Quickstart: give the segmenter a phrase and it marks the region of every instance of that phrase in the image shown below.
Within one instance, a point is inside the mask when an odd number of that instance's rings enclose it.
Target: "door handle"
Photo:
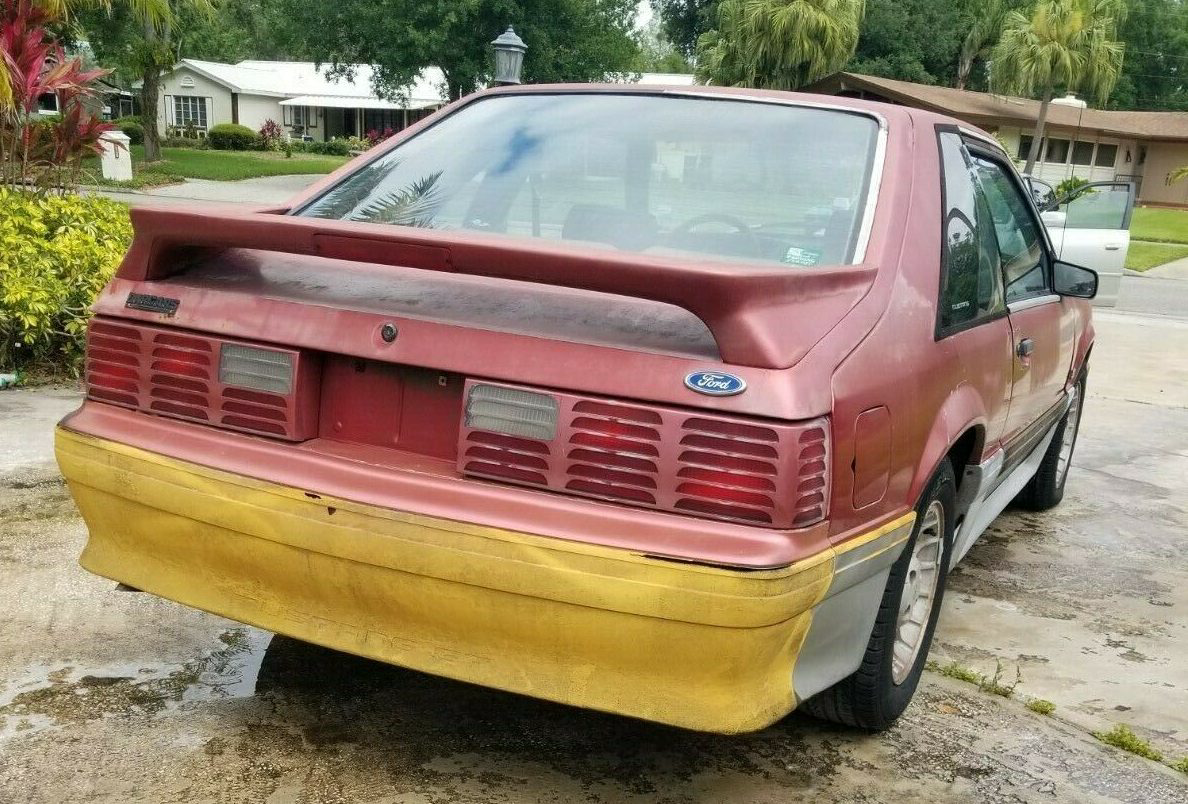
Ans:
[[[1034,351],[1034,341],[1030,338],[1023,338],[1017,343],[1016,352],[1019,357],[1025,359],[1031,356]]]
[[[1121,244],[1117,243],[1111,243],[1104,246],[1105,250],[1110,251],[1117,251],[1121,249]]]

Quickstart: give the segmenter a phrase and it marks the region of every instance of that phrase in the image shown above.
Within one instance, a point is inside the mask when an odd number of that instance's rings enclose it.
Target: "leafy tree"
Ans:
[[[1125,16],[1124,0],[1041,0],[1027,13],[1016,10],[1007,15],[1000,41],[993,51],[991,82],[998,90],[1023,95],[1040,94],[1041,103],[1035,131],[1024,171],[1030,173],[1038,157],[1050,102],[1057,88],[1086,90],[1104,103],[1117,81],[1122,66],[1123,46],[1116,38],[1119,23]]]
[[[666,39],[660,21],[654,17],[647,27],[637,33],[637,40],[639,51],[633,70],[639,72],[684,73],[692,72],[692,67],[683,52]]]
[[[524,79],[533,82],[597,80],[609,73],[630,71],[639,51],[632,34],[636,7],[634,0],[395,0],[379,4],[371,0],[275,0],[283,42],[307,50],[315,60],[330,64],[334,72],[347,72],[352,63],[376,64],[375,88],[381,96],[398,97],[424,67],[439,66],[445,75],[449,98],[455,99],[487,82],[493,62],[490,42],[511,23],[529,47],[524,62]]]
[[[864,0],[723,0],[719,8],[718,28],[703,35],[698,42],[698,75],[716,84],[781,89],[795,89],[840,69],[855,52],[865,5]]]
[[[1122,109],[1141,109],[1188,110],[1188,5],[1182,0],[1129,0],[1127,17],[1119,29],[1119,38],[1125,43],[1126,53],[1120,77],[1111,98],[1111,107]]]
[[[177,59],[177,25],[181,14],[187,10],[203,13],[212,13],[212,0],[126,0],[122,4],[79,15],[79,20],[92,48],[101,62],[118,66],[117,71],[125,77],[140,80],[141,118],[144,129],[145,160],[151,162],[161,159],[158,115],[162,74],[173,67]]]
[[[867,0],[865,13],[855,54],[844,68],[849,71],[929,84],[947,84],[953,81],[957,52],[973,18],[971,8],[981,0]]]
[[[178,55],[182,57],[233,63],[248,59],[259,60],[313,60],[308,50],[293,42],[282,42],[276,33],[281,24],[276,3],[269,0],[215,0],[214,14],[198,6],[184,4],[179,7],[174,37],[177,44]]]
[[[662,36],[687,58],[692,58],[695,54],[698,40],[701,35],[715,28],[717,23],[720,0],[650,0]]]

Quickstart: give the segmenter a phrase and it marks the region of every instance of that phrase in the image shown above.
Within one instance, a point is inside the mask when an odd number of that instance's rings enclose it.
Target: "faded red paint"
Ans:
[[[1035,357],[1034,397],[1015,388],[1005,366],[1013,346],[1010,321],[939,339],[935,337],[941,254],[941,199],[935,127],[957,122],[928,112],[841,98],[722,88],[696,88],[696,93],[816,103],[874,112],[887,123],[886,151],[869,245],[860,265],[807,269],[686,262],[600,250],[583,253],[528,239],[288,217],[280,210],[134,208],[135,240],[119,271],[94,307],[103,320],[148,323],[196,333],[307,351],[324,356],[317,436],[298,445],[122,410],[92,398],[67,423],[68,427],[226,470],[392,508],[704,562],[749,567],[779,567],[910,511],[933,470],[964,434],[976,432],[973,462],[993,453],[1071,382],[1092,343],[1087,303],[1066,298],[1026,316],[1029,325],[1060,336]],[[740,418],[779,427],[828,416],[830,434],[829,521],[800,530],[721,522],[464,477],[456,462],[464,381],[481,379],[567,394]],[[419,281],[427,276],[455,290],[515,287],[576,309],[618,310],[641,305],[676,322],[685,310],[704,323],[712,340],[700,346],[696,336],[654,348],[632,348],[631,339],[590,333],[567,339],[527,324],[468,324],[461,315],[439,319],[432,310],[392,313],[377,302],[332,300],[304,277],[335,272],[344,283]],[[453,103],[316,184],[292,202],[293,207],[464,105],[489,95],[523,92],[657,92],[656,88],[561,86],[493,90]],[[697,370],[730,371],[747,381],[746,393],[717,399],[685,389],[683,376]],[[129,292],[167,296],[181,301],[172,318],[124,307]],[[237,281],[213,281],[202,272],[235,266]],[[386,323],[400,332],[391,344],[379,335]],[[883,408],[874,421],[860,414]]]

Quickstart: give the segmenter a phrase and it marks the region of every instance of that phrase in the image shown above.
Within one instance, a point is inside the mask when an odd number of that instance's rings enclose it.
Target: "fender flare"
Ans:
[[[935,417],[928,433],[911,483],[908,490],[907,503],[914,506],[923,492],[924,488],[958,440],[972,429],[978,433],[970,456],[975,459],[980,456],[984,445],[987,417],[985,406],[979,393],[970,384],[963,382],[945,399]],[[960,483],[963,471],[961,467],[954,467],[954,473]]]

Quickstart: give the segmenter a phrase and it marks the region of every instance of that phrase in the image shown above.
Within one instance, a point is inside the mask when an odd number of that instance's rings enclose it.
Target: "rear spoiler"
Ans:
[[[238,248],[303,255],[537,283],[638,298],[674,305],[700,317],[713,335],[724,363],[778,369],[792,365],[863,297],[873,280],[875,268],[858,265],[823,269],[708,262],[677,263],[670,259],[610,250],[560,248],[545,241],[496,237],[481,234],[295,217],[237,206],[135,207],[130,211],[136,236],[116,276],[135,281],[166,279],[185,265],[193,255],[188,250]]]

